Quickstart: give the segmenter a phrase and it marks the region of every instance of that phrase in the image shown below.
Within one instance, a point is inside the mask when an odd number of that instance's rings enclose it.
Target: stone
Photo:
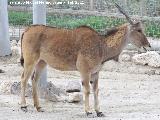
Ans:
[[[0,73],[3,73],[6,72],[1,69],[0,70]]]
[[[127,54],[123,54],[120,56],[120,60],[125,62],[130,61],[131,61],[131,56]]]
[[[70,103],[76,103],[81,101],[82,100],[82,96],[80,92],[71,92],[73,93],[68,93],[68,100],[66,100]]]
[[[0,93],[5,94],[10,94],[10,90],[12,83],[10,82],[1,82],[0,85]]]
[[[16,55],[20,56],[21,52],[21,48],[16,46],[13,46],[12,48],[11,46],[12,54],[18,56]]]
[[[70,93],[73,92],[80,92],[81,90],[81,83],[80,85],[79,81],[75,80],[76,81],[73,80],[69,82],[68,83],[66,87],[66,92]]]
[[[20,82],[14,82],[13,84],[12,82],[11,89],[11,94],[18,95],[20,95],[20,91],[21,87],[20,86]]]
[[[68,98],[68,96],[64,90],[60,88],[57,88],[52,82],[48,82],[46,87],[44,89],[40,89],[38,88],[37,90],[40,97],[41,98],[47,99],[49,101],[55,102],[62,101],[66,101]],[[19,95],[20,95],[21,91],[21,83],[19,82],[1,82],[0,85],[0,93],[8,94]],[[26,97],[28,97],[32,98],[32,85],[28,83],[26,89]],[[43,90],[43,94],[42,92]]]
[[[14,82],[11,84],[10,93],[16,95],[20,95],[21,91],[21,83],[19,82]],[[28,97],[32,97],[32,87],[28,82],[26,89],[26,91],[25,96]]]
[[[18,47],[21,47],[21,40],[19,40],[17,44]]]
[[[156,70],[147,70],[149,71],[145,71],[145,74],[151,75],[155,75],[156,74]]]
[[[11,47],[12,53],[13,55],[17,55],[20,56],[21,52],[21,44],[20,46],[16,40],[12,40],[11,43]]]
[[[157,68],[158,67],[160,67],[160,55],[155,51],[151,51],[144,53],[135,55],[132,57],[132,61],[137,64],[146,65]]]
[[[155,73],[156,75],[160,75],[160,70],[156,70]]]
[[[17,46],[17,41],[16,40],[12,40],[11,43],[11,47],[16,46]]]
[[[61,89],[56,87],[52,82],[48,82],[47,87],[47,91],[45,97],[47,100],[55,102],[60,101],[62,101],[66,98],[63,96],[67,95],[64,93],[66,92]]]

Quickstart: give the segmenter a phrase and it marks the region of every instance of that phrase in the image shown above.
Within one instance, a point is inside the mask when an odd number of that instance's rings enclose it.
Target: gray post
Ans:
[[[90,0],[90,11],[93,11],[94,9],[94,0]]]
[[[33,0],[33,24],[42,24],[46,25],[46,0]]]
[[[8,17],[8,13],[7,8],[8,0],[0,0],[0,56],[4,56],[9,55],[11,54],[11,50],[9,36],[9,32]]]
[[[145,12],[143,8],[145,4],[144,5],[144,0],[141,0],[140,3],[140,16],[142,17],[144,13]]]
[[[46,2],[45,4],[46,0],[33,0],[33,24],[41,24],[46,25]],[[43,72],[41,78],[39,82],[39,87],[41,92],[39,93],[41,93],[41,97],[44,97],[45,96],[45,92],[47,84],[47,67],[46,67]]]

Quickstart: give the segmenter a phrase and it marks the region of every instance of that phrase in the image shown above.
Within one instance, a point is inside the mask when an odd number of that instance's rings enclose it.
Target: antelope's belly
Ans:
[[[47,55],[47,56],[44,55],[39,58],[43,60],[44,60],[49,66],[55,69],[63,71],[72,71],[77,70],[76,67],[76,61],[72,60],[73,61],[69,60],[68,60],[64,58],[59,58],[55,56],[51,55]]]

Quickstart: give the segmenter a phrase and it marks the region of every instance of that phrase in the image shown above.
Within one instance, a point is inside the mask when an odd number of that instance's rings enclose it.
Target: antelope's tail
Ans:
[[[21,66],[24,66],[24,61],[22,48],[22,42],[24,34],[24,32],[21,37],[21,56],[20,60]]]

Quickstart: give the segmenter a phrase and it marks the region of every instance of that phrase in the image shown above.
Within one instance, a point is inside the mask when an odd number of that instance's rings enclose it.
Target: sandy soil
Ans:
[[[73,104],[75,103],[57,102],[52,102],[41,100],[41,104],[45,111],[44,113],[39,113],[33,108],[32,99],[27,98],[28,107],[29,111],[26,113],[22,112],[19,108],[19,104],[20,97],[15,95],[7,95],[3,93],[0,93],[0,120],[79,120],[83,119],[87,120],[91,119],[114,120],[159,120],[160,118],[160,69],[151,68],[146,66],[135,65],[129,62],[127,63],[119,63],[112,61],[110,61],[105,64],[100,74],[100,78],[99,82],[100,94],[99,93],[101,109],[107,117],[102,118],[97,118],[94,113],[91,118],[87,118],[83,110],[83,104],[81,103]],[[76,80],[81,82],[80,77],[78,72],[62,72],[49,68],[48,69],[48,81],[52,81],[56,86],[60,87],[64,86],[71,80]],[[20,77],[21,69],[20,65],[15,64],[11,64],[10,62],[5,61],[5,59],[0,59],[0,68],[6,72],[4,73],[0,73],[0,83],[8,81],[20,81]],[[90,101],[94,101],[92,96]]]

